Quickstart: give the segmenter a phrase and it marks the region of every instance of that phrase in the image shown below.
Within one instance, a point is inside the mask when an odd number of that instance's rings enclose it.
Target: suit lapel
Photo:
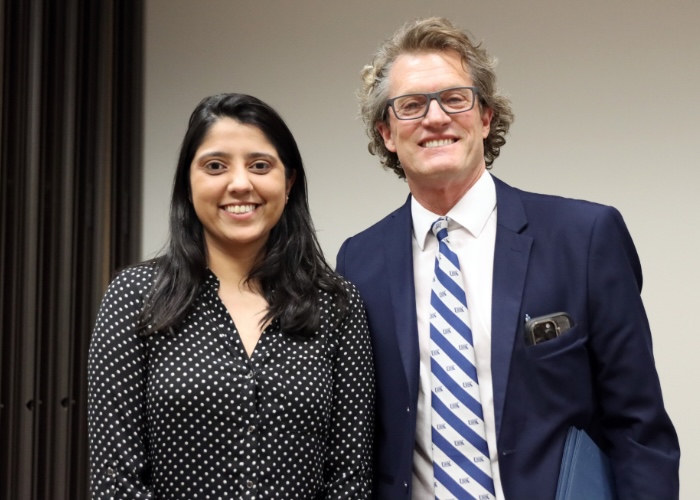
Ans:
[[[393,214],[393,223],[389,225],[384,235],[384,255],[388,270],[388,278],[396,329],[397,342],[409,390],[410,401],[417,401],[419,358],[418,336],[415,303],[415,291],[412,250],[412,222],[409,196],[406,204]]]
[[[498,222],[494,255],[492,315],[492,373],[495,415],[497,435],[500,435],[505,396],[514,341],[520,324],[525,319],[519,317],[532,240],[528,235],[520,234],[527,225],[527,217],[518,191],[494,177],[497,198]],[[384,234],[384,255],[388,271],[388,285],[390,290],[398,345],[410,395],[412,402],[417,400],[419,360],[412,250],[412,223],[409,197],[405,205],[392,215],[393,220]]]
[[[525,319],[519,317],[532,240],[528,235],[520,234],[527,224],[527,219],[522,201],[518,191],[494,177],[497,199],[497,230],[494,256],[492,312],[492,372],[495,416],[497,437],[500,433],[513,346],[520,324]]]

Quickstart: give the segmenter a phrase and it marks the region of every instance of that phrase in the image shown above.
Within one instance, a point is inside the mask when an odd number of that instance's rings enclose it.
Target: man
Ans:
[[[337,270],[357,285],[366,304],[373,341],[377,381],[377,439],[374,495],[378,500],[443,498],[554,499],[565,440],[570,427],[583,428],[610,457],[619,499],[672,499],[678,496],[679,447],[676,434],[665,410],[653,358],[650,331],[640,296],[642,274],[636,251],[620,214],[612,207],[520,191],[491,176],[487,170],[498,155],[513,118],[509,101],[497,93],[493,59],[446,19],[431,18],[407,24],[380,47],[371,65],[364,68],[360,107],[371,141],[370,150],[407,182],[411,193],[406,204],[367,230],[345,241],[338,255]],[[545,316],[539,330],[528,333],[527,320]]]

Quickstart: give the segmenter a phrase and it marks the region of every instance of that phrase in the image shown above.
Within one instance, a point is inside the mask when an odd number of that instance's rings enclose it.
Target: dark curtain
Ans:
[[[115,270],[138,259],[140,244],[140,208],[143,68],[143,6],[140,0],[0,0],[1,79],[0,166],[0,356],[0,499],[88,499],[86,408],[86,359],[90,335],[101,296]]]

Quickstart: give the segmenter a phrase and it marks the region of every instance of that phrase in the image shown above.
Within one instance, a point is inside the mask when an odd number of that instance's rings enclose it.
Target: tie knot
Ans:
[[[447,229],[448,225],[448,219],[445,217],[440,217],[433,223],[431,228],[433,232],[440,242],[444,240],[448,235]]]

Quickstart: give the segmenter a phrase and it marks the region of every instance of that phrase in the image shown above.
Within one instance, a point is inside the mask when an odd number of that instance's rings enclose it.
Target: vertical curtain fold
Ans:
[[[115,270],[138,259],[140,246],[143,25],[143,5],[139,0],[64,0],[1,0],[0,7],[3,76],[0,85],[2,100],[0,130],[0,311],[3,326],[0,335],[0,499],[87,499],[86,377],[86,355],[95,314],[105,287]]]

